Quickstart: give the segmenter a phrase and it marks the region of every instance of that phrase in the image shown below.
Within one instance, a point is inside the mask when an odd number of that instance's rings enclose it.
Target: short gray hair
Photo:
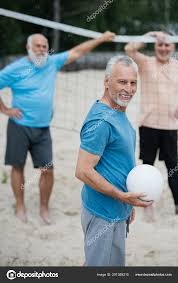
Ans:
[[[110,59],[107,64],[105,72],[105,76],[108,77],[111,75],[113,66],[114,65],[118,63],[121,63],[127,66],[133,66],[137,73],[138,73],[138,67],[136,63],[135,63],[133,59],[128,56],[124,55],[117,55],[115,56],[110,58]]]
[[[29,36],[28,35],[27,42],[27,46],[28,44],[31,48],[32,45],[32,42],[33,34]]]
[[[28,44],[31,48],[32,44],[33,37],[35,37],[37,35],[39,35],[45,38],[46,38],[47,42],[48,46],[49,45],[48,40],[46,37],[41,34],[35,33],[36,34],[31,34],[31,35],[27,37],[27,46]]]

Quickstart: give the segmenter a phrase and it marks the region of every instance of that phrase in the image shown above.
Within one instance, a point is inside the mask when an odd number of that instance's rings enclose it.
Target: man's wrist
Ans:
[[[118,200],[123,201],[125,196],[125,193],[115,187],[113,187],[113,193],[112,194],[113,198],[117,199]]]
[[[1,112],[6,115],[8,112],[9,108],[8,108],[4,106],[2,107],[1,108]]]
[[[99,43],[97,44],[101,44],[105,42],[105,38],[104,40],[103,36],[101,36],[96,39],[96,41]]]
[[[138,43],[134,43],[135,45],[135,49],[138,50],[142,49],[146,47],[146,43],[142,42]]]

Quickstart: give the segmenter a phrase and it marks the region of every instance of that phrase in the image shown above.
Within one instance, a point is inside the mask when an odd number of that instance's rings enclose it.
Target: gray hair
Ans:
[[[28,35],[27,42],[27,46],[28,44],[31,48],[32,44],[33,34],[29,36]]]
[[[107,64],[105,72],[105,76],[108,77],[111,75],[113,66],[114,65],[118,63],[121,63],[127,66],[133,66],[137,73],[138,73],[138,67],[136,63],[135,63],[133,59],[128,56],[124,55],[117,55],[115,56],[110,58],[110,59]]]
[[[28,44],[31,48],[32,46],[32,41],[34,36],[39,35],[44,37],[45,38],[46,38],[47,42],[48,45],[48,41],[46,37],[42,35],[43,34],[34,33],[36,34],[31,34],[31,35],[27,37],[27,46]]]

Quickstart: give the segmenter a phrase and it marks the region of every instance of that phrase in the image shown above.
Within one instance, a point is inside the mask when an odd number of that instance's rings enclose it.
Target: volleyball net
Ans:
[[[78,72],[74,67],[74,71],[66,72],[62,70],[58,75],[56,86],[56,93],[54,107],[54,118],[52,124],[53,127],[76,131],[78,132],[85,117],[92,103],[98,99],[103,95],[104,70],[107,62],[115,53],[93,53],[93,52],[81,58],[77,62],[78,66],[82,66]],[[53,29],[59,30],[66,33],[76,34],[74,36],[81,36],[89,38],[95,38],[100,37],[101,33],[52,21],[4,9],[0,9],[0,16],[12,18],[19,21],[26,22]],[[148,43],[153,43],[157,40],[153,37],[147,36],[117,35],[113,41],[116,43],[139,42]],[[139,115],[139,104],[140,96],[139,85],[138,87],[138,91],[128,108],[128,114],[132,120],[133,124],[137,126]],[[178,43],[178,36],[168,36],[170,42]]]

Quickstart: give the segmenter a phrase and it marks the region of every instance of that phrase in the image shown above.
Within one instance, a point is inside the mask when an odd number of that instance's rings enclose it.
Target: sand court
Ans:
[[[25,172],[26,178],[25,198],[26,202],[28,217],[28,224],[23,224],[14,216],[14,199],[10,185],[10,167],[3,166],[6,140],[6,133],[7,117],[1,114],[0,135],[1,142],[0,153],[0,225],[1,229],[0,238],[0,265],[39,266],[79,266],[83,265],[84,256],[83,247],[83,235],[80,223],[80,212],[81,208],[80,199],[80,193],[82,185],[74,176],[79,144],[79,130],[82,122],[89,108],[94,101],[102,96],[104,71],[88,70],[83,71],[62,73],[58,75],[55,103],[55,114],[52,123],[51,131],[53,140],[53,150],[55,170],[55,182],[50,204],[50,208],[52,224],[48,226],[43,224],[39,216],[39,195],[38,182],[39,172],[33,169],[30,156],[28,158]],[[127,266],[178,266],[178,248],[177,244],[178,218],[174,213],[174,209],[173,200],[167,182],[165,182],[164,191],[160,201],[156,205],[156,211],[157,221],[154,223],[145,223],[143,217],[143,208],[136,208],[136,220],[130,227],[130,231],[127,241]],[[138,93],[130,104],[128,111],[128,115],[136,128],[138,123],[139,103],[140,96],[138,90]],[[2,97],[5,103],[10,104],[10,99],[9,90],[5,89],[2,93]],[[164,163],[157,161],[155,165],[160,169],[165,179],[167,178]],[[138,134],[137,137],[137,150],[136,155],[138,158]],[[138,165],[141,162],[137,160]]]

